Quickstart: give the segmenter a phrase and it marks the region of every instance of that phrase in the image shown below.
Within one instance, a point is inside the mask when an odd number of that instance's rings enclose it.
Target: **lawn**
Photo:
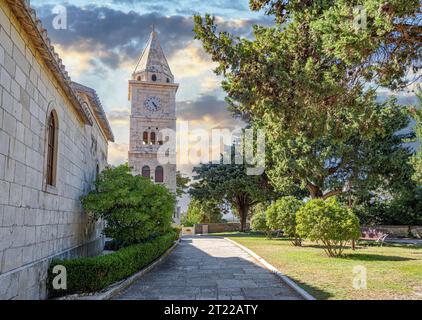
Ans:
[[[314,243],[305,242],[302,248],[295,247],[286,239],[278,239],[268,240],[259,235],[227,234],[227,237],[247,247],[262,257],[296,282],[311,294],[318,299],[363,299],[422,299],[422,247],[408,246],[358,246],[357,251],[346,250],[344,258],[328,258],[321,247]],[[367,289],[353,289],[354,268],[364,266],[367,271]]]

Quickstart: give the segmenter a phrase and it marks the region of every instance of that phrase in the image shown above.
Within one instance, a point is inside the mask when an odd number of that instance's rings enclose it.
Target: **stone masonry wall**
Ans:
[[[51,72],[46,66],[4,1],[0,0],[0,198],[0,299],[39,299],[46,298],[45,283],[49,261],[55,257],[71,257],[97,254],[102,248],[101,225],[90,223],[88,217],[81,209],[80,196],[90,190],[92,182],[95,178],[97,164],[101,170],[106,166],[107,156],[107,141],[97,125],[91,127],[83,124]],[[47,115],[53,107],[57,112],[59,129],[58,138],[57,184],[56,189],[47,193],[44,185],[46,142],[46,125]]]

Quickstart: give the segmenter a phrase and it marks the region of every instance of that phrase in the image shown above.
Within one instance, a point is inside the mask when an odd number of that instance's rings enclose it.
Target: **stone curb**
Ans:
[[[241,249],[249,254],[255,259],[278,277],[303,298],[307,300],[313,301],[317,299],[311,295],[306,291],[299,286],[292,280],[288,277],[282,273],[276,268],[254,252],[242,245],[228,238],[224,237],[224,239],[232,243],[237,246]]]
[[[126,289],[145,275],[157,266],[166,260],[169,255],[173,252],[180,243],[181,239],[180,239],[175,242],[173,246],[166,251],[159,259],[154,261],[154,262],[137,273],[124,280],[121,281],[110,286],[103,291],[92,295],[72,295],[58,298],[54,300],[109,300],[111,299]]]

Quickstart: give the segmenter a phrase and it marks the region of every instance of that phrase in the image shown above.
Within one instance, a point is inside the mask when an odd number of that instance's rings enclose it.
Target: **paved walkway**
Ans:
[[[233,244],[221,238],[201,237],[184,238],[181,243],[166,260],[120,295],[114,298],[120,300],[298,300],[302,298],[274,275],[259,264],[248,254]]]

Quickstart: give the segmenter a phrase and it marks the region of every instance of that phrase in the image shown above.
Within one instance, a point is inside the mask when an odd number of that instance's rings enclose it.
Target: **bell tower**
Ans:
[[[129,166],[133,168],[134,173],[150,178],[156,183],[164,184],[171,192],[176,193],[176,164],[161,164],[158,160],[158,151],[164,144],[168,145],[169,138],[162,135],[162,131],[170,129],[176,132],[176,95],[179,85],[174,82],[174,77],[171,71],[166,58],[158,40],[158,35],[154,26],[149,39],[129,82],[129,99],[131,103],[130,136],[129,159]],[[174,219],[177,224],[181,221],[176,212]],[[176,151],[176,146],[171,147]]]

